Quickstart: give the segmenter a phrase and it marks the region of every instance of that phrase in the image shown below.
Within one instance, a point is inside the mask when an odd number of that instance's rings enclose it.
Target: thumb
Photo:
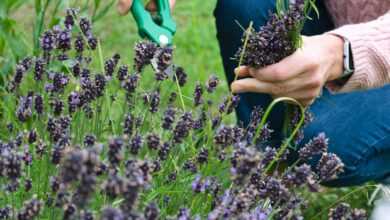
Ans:
[[[117,9],[120,15],[126,15],[130,9],[132,4],[133,0],[119,0],[117,5]]]
[[[149,1],[146,7],[149,11],[157,11],[157,6],[155,2],[156,1]],[[177,1],[174,0],[169,0],[170,8],[172,12],[174,7],[175,6],[175,2]]]

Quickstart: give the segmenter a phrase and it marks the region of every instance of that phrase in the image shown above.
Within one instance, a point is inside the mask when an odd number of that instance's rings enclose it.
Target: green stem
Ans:
[[[261,130],[264,126],[266,121],[274,106],[280,102],[291,102],[296,105],[300,108],[301,117],[299,121],[294,129],[292,133],[283,143],[280,148],[275,157],[266,168],[264,172],[268,173],[275,163],[275,162],[279,160],[289,145],[289,144],[293,139],[303,124],[304,120],[304,114],[305,110],[304,108],[299,102],[292,98],[286,97],[282,97],[276,99],[272,101],[270,105],[268,106],[266,111],[259,126],[258,127],[255,134],[255,138],[258,136]]]

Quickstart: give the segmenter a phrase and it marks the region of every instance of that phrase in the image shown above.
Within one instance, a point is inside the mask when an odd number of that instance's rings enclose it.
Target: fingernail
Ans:
[[[237,76],[239,74],[240,68],[241,67],[236,67],[234,70],[234,72]]]

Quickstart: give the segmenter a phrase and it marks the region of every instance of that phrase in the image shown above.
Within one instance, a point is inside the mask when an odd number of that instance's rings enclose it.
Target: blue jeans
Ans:
[[[314,121],[305,128],[305,138],[302,143],[306,142],[311,138],[324,131],[329,139],[329,151],[337,154],[343,161],[345,165],[344,173],[335,180],[325,184],[332,186],[344,186],[361,184],[368,181],[381,181],[390,176],[390,85],[381,88],[342,94],[332,94],[325,89],[321,98],[317,99],[310,109],[314,116]],[[234,77],[233,71],[238,62],[231,59],[241,44],[242,30],[237,22],[245,28],[252,20],[256,29],[265,24],[268,18],[269,13],[275,11],[275,0],[219,0],[214,13],[216,20],[217,34],[222,58],[227,79],[230,85]],[[266,94],[246,93],[241,95],[241,102],[236,110],[237,118],[245,124],[248,123],[250,113],[254,106],[261,106],[266,109],[272,98]],[[321,1],[316,1],[320,14],[320,18],[312,15],[313,20],[309,20],[305,23],[303,34],[308,35],[320,34],[334,28],[328,13]],[[283,104],[274,109],[269,118],[270,124],[275,131],[273,138],[279,141],[282,137],[280,132],[283,124],[284,109]]]

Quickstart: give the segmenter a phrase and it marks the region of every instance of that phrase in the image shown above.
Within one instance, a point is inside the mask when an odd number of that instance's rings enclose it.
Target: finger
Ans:
[[[304,89],[300,90],[287,93],[282,93],[275,96],[276,97],[288,97],[293,98],[297,100],[314,99],[319,95],[320,91],[321,90],[313,89]]]
[[[149,1],[147,5],[146,4],[146,9],[149,11],[157,11],[157,6],[155,2],[156,1]]]
[[[126,15],[130,9],[132,4],[132,0],[119,0],[117,5],[117,9],[120,15]]]
[[[240,66],[236,68],[235,68],[234,72],[236,76],[237,75],[239,77],[245,77],[250,76],[249,71],[249,67],[247,66]]]
[[[250,68],[249,70],[251,75],[256,78],[263,81],[273,82],[278,81],[285,81],[292,78],[296,77],[302,73],[307,72],[311,69],[313,65],[312,62],[306,59],[300,50],[298,50],[293,54],[285,58],[279,62],[275,64],[270,65],[263,68],[255,69],[257,68]]]
[[[155,2],[156,1],[149,1],[147,5],[146,4],[146,9],[153,12],[157,11],[157,6]],[[175,4],[175,0],[171,0],[169,1],[170,3],[170,9],[172,12]]]
[[[256,92],[257,93],[270,93],[272,85],[269,83],[263,82],[253,78],[246,78],[244,79],[234,81],[231,85],[231,89],[233,93]]]

